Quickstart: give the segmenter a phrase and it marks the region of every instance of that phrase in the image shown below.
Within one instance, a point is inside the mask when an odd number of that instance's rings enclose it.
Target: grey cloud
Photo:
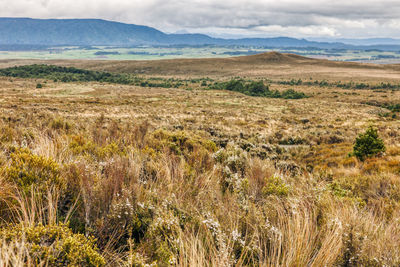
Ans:
[[[204,32],[213,29],[217,31],[238,32],[244,29],[253,34],[276,34],[288,32],[305,36],[314,34],[359,35],[370,36],[382,34],[391,35],[398,35],[397,30],[399,24],[400,4],[399,0],[318,0],[229,0],[221,0],[217,1],[203,0],[86,0],[0,0],[0,16],[19,16],[42,18],[101,18],[156,27],[162,30],[172,31],[180,29]]]

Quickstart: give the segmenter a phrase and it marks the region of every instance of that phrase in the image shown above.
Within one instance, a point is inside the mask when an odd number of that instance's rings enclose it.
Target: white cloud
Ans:
[[[400,37],[398,31],[400,23],[400,1],[395,0],[298,0],[190,0],[50,0],[0,0],[0,16],[7,17],[62,18],[98,18],[152,26],[162,30],[171,32],[185,29],[191,32],[204,32],[218,34],[244,34],[254,36],[269,36],[273,35],[303,37],[315,36],[372,37]]]

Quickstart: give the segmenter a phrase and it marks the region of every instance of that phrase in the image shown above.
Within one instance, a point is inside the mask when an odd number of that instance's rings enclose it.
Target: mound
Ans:
[[[277,52],[266,52],[268,53],[263,53],[254,55],[239,57],[243,62],[252,63],[272,63],[291,64],[312,61],[316,61],[316,59],[313,59],[293,54],[285,54]]]

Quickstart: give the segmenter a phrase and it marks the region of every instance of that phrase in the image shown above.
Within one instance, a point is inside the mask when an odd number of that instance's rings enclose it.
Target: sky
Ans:
[[[97,18],[135,24],[150,26],[169,33],[176,32],[204,33],[217,37],[266,37],[285,36],[301,38],[400,38],[400,0],[221,0],[217,1],[205,0],[0,0],[0,17],[62,18]]]

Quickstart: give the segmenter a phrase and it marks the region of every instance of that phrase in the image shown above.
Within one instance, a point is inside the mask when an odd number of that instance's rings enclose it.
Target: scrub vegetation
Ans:
[[[2,69],[0,81],[0,266],[327,266],[400,266],[400,129],[399,116],[400,90],[388,90],[338,88],[332,85],[340,80],[344,83],[399,84],[400,73],[395,66],[376,70],[374,78],[366,79],[374,70],[368,65],[355,65],[357,75],[348,76],[349,65],[333,64],[326,73],[327,61],[312,61],[314,73],[309,65],[288,61],[289,56],[276,54],[245,57],[252,63],[253,73],[232,64],[229,70],[223,61],[209,60],[209,68],[195,69],[180,66],[181,73],[173,75],[175,66],[165,62],[140,62],[142,69],[149,69],[148,73],[136,74],[135,62],[56,62],[58,67],[28,64],[24,67]],[[146,86],[140,83],[180,83],[178,87]],[[269,61],[270,67],[257,68],[267,58],[279,59]],[[327,80],[327,87],[305,82]],[[71,76],[71,81],[62,81],[63,75]],[[299,82],[287,84],[277,82],[293,80]],[[155,75],[155,64],[162,66]],[[220,68],[211,75],[210,68]],[[292,72],[285,69],[290,63]]]

